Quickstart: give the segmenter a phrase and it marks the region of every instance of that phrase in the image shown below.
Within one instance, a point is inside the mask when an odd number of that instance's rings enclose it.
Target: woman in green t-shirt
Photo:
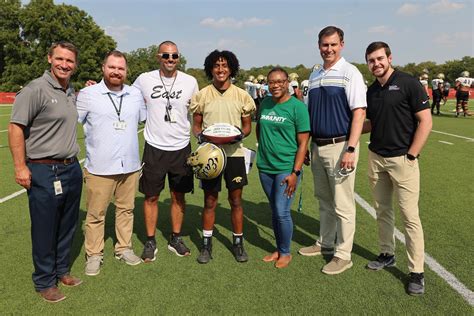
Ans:
[[[273,95],[264,99],[261,103],[257,126],[258,148],[257,165],[262,186],[268,199],[272,212],[272,224],[276,240],[277,250],[262,259],[266,262],[275,262],[275,267],[280,268],[287,267],[291,260],[290,245],[293,232],[293,223],[290,209],[299,180],[302,167],[307,149],[310,129],[309,116],[306,105],[294,97],[290,96],[288,90],[289,84],[287,71],[279,67],[271,69],[268,75],[269,92]]]

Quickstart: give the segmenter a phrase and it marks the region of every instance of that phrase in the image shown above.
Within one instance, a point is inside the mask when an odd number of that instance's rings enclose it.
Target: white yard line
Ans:
[[[425,262],[432,271],[433,271],[444,280],[457,292],[472,306],[474,306],[474,292],[468,288],[455,277],[452,273],[448,271],[432,257],[432,256],[425,252]],[[375,209],[360,196],[356,192],[355,197],[356,202],[363,208],[375,219],[376,215]],[[395,227],[395,237],[402,243],[406,246],[405,238],[403,234]]]
[[[467,137],[454,134],[444,132],[435,130],[432,130],[432,132],[441,134],[445,135],[459,138],[471,141],[474,141],[474,138]]]
[[[7,132],[9,130],[0,130],[0,133]]]
[[[425,262],[428,266],[432,270],[444,280],[457,292],[472,306],[474,306],[474,293],[469,289],[455,277],[452,273],[448,271],[432,257],[427,253],[425,251]],[[375,219],[376,215],[374,208],[361,197],[356,193],[355,198],[356,202],[363,208]],[[18,196],[27,191],[23,189],[0,199],[0,204],[5,202]],[[395,227],[395,237],[406,246],[404,235]],[[463,138],[469,139],[469,138],[456,135],[449,134],[447,135]],[[79,162],[82,164],[85,159],[81,159]],[[144,131],[141,128],[137,133]],[[438,132],[444,134],[448,133]]]
[[[453,145],[453,143],[445,141],[438,140],[440,141],[437,141],[444,144]]]

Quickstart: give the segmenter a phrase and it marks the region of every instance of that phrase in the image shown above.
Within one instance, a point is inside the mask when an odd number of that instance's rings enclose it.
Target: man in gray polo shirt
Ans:
[[[14,164],[16,182],[27,189],[29,201],[34,272],[32,276],[36,291],[48,302],[57,302],[66,298],[57,287],[58,282],[66,286],[76,286],[82,283],[81,280],[70,275],[70,254],[73,238],[77,224],[82,187],[82,172],[76,157],[79,147],[76,141],[76,124],[78,116],[75,105],[74,89],[68,84],[77,64],[77,48],[67,41],[52,44],[48,53],[48,61],[52,67],[40,77],[32,81],[16,95],[9,127],[9,142]]]

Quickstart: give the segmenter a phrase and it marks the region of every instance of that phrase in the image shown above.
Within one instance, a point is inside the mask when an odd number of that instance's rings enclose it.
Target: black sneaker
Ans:
[[[207,264],[212,258],[212,237],[203,237],[203,244],[198,257],[197,260],[200,264]]]
[[[191,254],[189,248],[186,247],[181,237],[179,236],[174,236],[172,235],[168,244],[168,249],[173,252],[179,257],[188,256]]]
[[[408,289],[408,293],[411,295],[420,295],[424,294],[424,274],[422,273],[412,273],[414,272],[410,273],[409,274]]]
[[[241,236],[233,236],[233,241],[232,252],[237,262],[247,262],[248,260],[248,256],[244,249],[243,244],[243,237]]]
[[[367,264],[367,268],[371,269],[372,270],[381,270],[386,267],[392,267],[396,265],[395,259],[395,255],[390,255],[386,253],[381,253],[378,257],[376,261],[372,261]]]
[[[156,260],[157,249],[156,248],[156,241],[154,240],[147,240],[145,243],[143,252],[141,256],[142,260],[146,263],[148,263]]]

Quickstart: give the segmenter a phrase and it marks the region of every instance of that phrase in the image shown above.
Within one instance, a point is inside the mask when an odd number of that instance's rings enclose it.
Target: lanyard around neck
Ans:
[[[107,94],[115,110],[118,117],[119,122],[120,120],[120,116],[122,107],[123,95],[123,93],[120,97],[119,107],[117,110],[117,107],[111,96],[111,92],[107,93]]]

